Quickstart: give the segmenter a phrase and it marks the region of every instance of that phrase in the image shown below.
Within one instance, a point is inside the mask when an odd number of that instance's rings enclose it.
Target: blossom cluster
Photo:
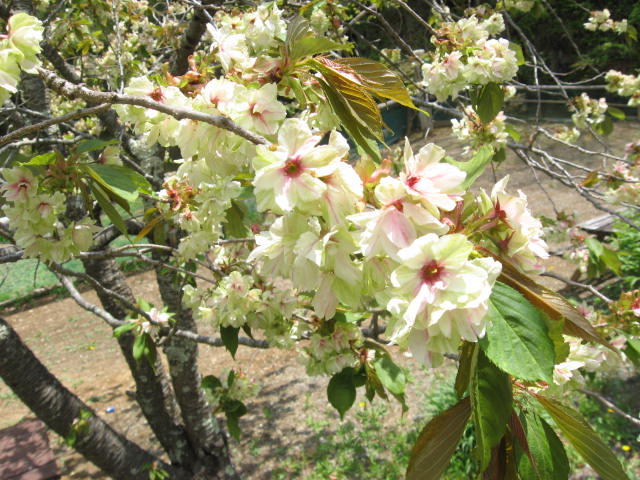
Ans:
[[[435,51],[430,54],[430,61],[424,64],[422,68],[424,85],[431,94],[435,95],[438,101],[443,101],[450,97],[455,99],[460,91],[474,85],[484,85],[492,82],[501,83],[513,79],[518,69],[516,53],[510,48],[509,41],[503,38],[489,38],[497,35],[504,30],[504,21],[501,14],[495,13],[482,21],[475,15],[452,22],[443,22],[430,41],[436,46]]]
[[[505,129],[505,122],[506,118],[503,112],[499,112],[491,122],[483,123],[476,112],[470,105],[464,108],[464,116],[460,119],[451,119],[452,131],[455,136],[466,144],[464,151],[466,153],[477,150],[481,146],[488,145],[493,147],[495,151],[505,147],[508,138],[508,134]]]
[[[536,0],[503,0],[504,7],[510,10],[515,10],[520,11],[525,13],[530,11],[536,3]]]
[[[606,89],[619,95],[625,97],[630,97],[628,101],[629,106],[640,106],[640,76],[635,75],[625,74],[615,70],[609,70],[605,77],[607,84]]]
[[[260,4],[254,11],[243,14],[229,14],[221,10],[216,14],[215,25],[207,24],[207,28],[213,40],[211,48],[216,54],[223,68],[228,72],[235,70],[243,71],[255,66],[258,57],[265,55],[278,46],[278,41],[284,41],[286,36],[286,24],[281,15],[282,11],[278,9],[275,3]]]
[[[570,104],[570,109],[573,111],[571,119],[578,128],[583,129],[601,124],[605,119],[605,113],[607,112],[608,106],[605,98],[601,98],[598,100],[590,98],[587,93],[583,92],[580,96],[573,98]]]
[[[40,45],[44,28],[38,19],[25,13],[17,13],[9,18],[7,25],[8,35],[0,35],[0,106],[12,93],[16,93],[21,71],[29,73],[36,73],[36,68],[41,64],[36,55],[40,52]]]
[[[552,388],[556,390],[565,390],[569,387],[580,388],[585,386],[586,381],[582,374],[583,371],[590,372],[605,372],[617,369],[627,360],[622,350],[626,343],[626,338],[622,335],[617,335],[610,342],[615,352],[599,344],[588,344],[577,338],[563,335],[565,344],[570,348],[566,360],[554,366],[553,378],[554,384]]]
[[[552,134],[554,138],[556,138],[564,142],[575,144],[580,137],[581,133],[577,128],[573,127],[569,127],[565,125],[562,125],[555,128],[554,129]]]
[[[288,347],[300,336],[297,325],[293,320],[294,311],[299,307],[297,293],[290,280],[275,278],[266,283],[256,280],[253,276],[234,271],[221,280],[214,289],[196,288],[189,286],[184,287],[184,304],[193,310],[195,318],[208,323],[217,329],[221,327],[232,327],[237,328],[246,327],[263,332],[267,340],[275,346]]]
[[[620,21],[615,21],[609,17],[612,15],[608,9],[604,9],[600,11],[591,11],[589,19],[584,25],[585,29],[592,31],[612,31],[619,34],[625,33],[628,29],[628,22],[626,18]]]
[[[505,190],[509,179],[508,175],[496,183],[489,196],[483,189],[479,199],[480,209],[491,221],[483,226],[485,234],[481,241],[482,245],[491,251],[509,260],[524,272],[529,273],[541,273],[543,269],[542,261],[548,258],[548,247],[543,238],[544,231],[541,222],[531,214],[528,208],[526,195],[522,191],[518,191],[518,196],[509,195]]]
[[[640,157],[628,156],[629,161],[618,161],[613,164],[612,168],[607,172],[610,176],[607,183],[609,188],[606,193],[606,200],[617,205],[624,202],[634,205],[640,204]]]
[[[333,329],[330,333],[324,334],[318,332],[311,335],[308,345],[302,349],[303,362],[309,375],[330,374],[335,374],[347,367],[357,367],[360,361],[358,351],[363,345],[363,338],[360,328],[352,323],[339,321],[334,324]]]
[[[150,143],[178,147],[182,156],[178,170],[167,178],[158,197],[160,207],[186,234],[179,244],[179,256],[186,260],[207,251],[224,233],[224,224],[232,204],[253,193],[257,210],[267,219],[268,228],[255,236],[256,246],[243,261],[257,268],[236,267],[226,270],[213,289],[185,287],[185,302],[198,318],[219,327],[260,329],[271,343],[287,346],[304,331],[312,336],[305,352],[309,372],[332,373],[357,364],[363,340],[358,324],[334,320],[337,311],[345,309],[366,314],[372,308],[390,313],[387,333],[392,341],[409,348],[423,364],[436,364],[444,353],[455,352],[461,339],[476,341],[484,335],[488,300],[502,265],[485,251],[503,256],[523,271],[539,271],[539,260],[547,255],[539,223],[528,212],[525,196],[512,197],[505,192],[506,180],[477,198],[465,192],[465,172],[445,161],[444,150],[430,143],[414,153],[407,140],[396,175],[382,168],[375,172],[357,171],[349,161],[349,144],[335,129],[335,118],[311,104],[291,119],[281,98],[291,94],[287,82],[277,82],[287,75],[281,48],[288,27],[275,4],[264,4],[254,11],[241,14],[218,13],[216,27],[210,29],[212,49],[226,76],[210,79],[196,71],[194,62],[188,73],[159,85],[144,77],[133,78],[124,92],[170,106],[226,117],[247,130],[265,136],[267,144],[255,146],[237,136],[205,122],[177,118],[157,111],[129,105],[116,105],[116,112]],[[517,70],[517,60],[506,39],[491,39],[505,28],[501,15],[494,14],[481,21],[475,16],[440,25],[432,65],[425,65],[425,77],[439,98],[454,96],[468,84],[481,85],[511,79]],[[83,222],[62,224],[58,219],[64,205],[62,194],[48,191],[27,168],[5,170],[5,209],[28,253],[59,261],[91,245],[91,229]],[[499,148],[506,140],[503,115],[499,114],[488,126],[459,125],[460,136]],[[315,328],[293,319],[300,307]],[[328,28],[321,15],[314,13],[317,29]],[[311,87],[300,85],[312,98]],[[466,119],[473,123],[471,110]]]
[[[214,411],[220,408],[224,408],[223,404],[230,401],[243,402],[250,398],[254,397],[261,389],[260,384],[250,377],[242,370],[236,370],[224,369],[221,373],[219,378],[216,378],[215,387],[206,389],[211,407]],[[205,377],[205,380],[211,377]]]
[[[372,301],[386,308],[392,315],[387,331],[393,341],[410,349],[421,362],[429,364],[439,361],[441,354],[455,351],[461,338],[476,342],[484,333],[488,298],[502,265],[490,257],[480,257],[466,235],[451,231],[453,222],[449,216],[463,200],[465,172],[443,161],[445,151],[432,144],[426,145],[415,155],[407,142],[402,159],[402,170],[398,177],[384,176],[375,179],[372,186],[366,178],[368,195],[363,192],[363,181],[342,158],[346,153],[343,139],[334,131],[326,145],[321,145],[299,120],[286,120],[282,127],[277,148],[257,147],[255,189],[259,208],[280,214],[269,230],[256,236],[257,248],[250,254],[249,261],[257,260],[262,275],[278,275],[292,279],[302,294],[311,294],[314,311],[319,318],[331,319],[340,304],[357,312]],[[536,256],[546,256],[539,226],[527,212],[524,198],[512,199],[501,190],[490,199],[492,212],[477,211],[479,217],[491,216],[500,201],[506,205],[501,213],[504,235],[498,248],[500,253],[507,253],[518,266],[527,270],[536,267]],[[295,129],[298,140],[294,145],[290,139]]]
[[[2,209],[9,219],[11,225],[15,230],[14,237],[16,244],[23,248],[26,257],[38,257],[45,261],[63,262],[82,251],[88,250],[93,241],[94,227],[89,219],[61,222],[60,217],[65,211],[67,197],[61,192],[48,186],[28,168],[21,166],[2,169],[1,173],[5,182],[0,188],[6,201]]]

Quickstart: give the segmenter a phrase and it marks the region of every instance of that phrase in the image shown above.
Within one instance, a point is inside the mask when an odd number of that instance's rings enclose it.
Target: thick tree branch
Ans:
[[[169,369],[176,398],[181,410],[186,432],[202,463],[202,471],[211,473],[217,476],[218,472],[227,471],[230,478],[236,477],[231,462],[225,432],[218,420],[213,415],[201,386],[201,378],[199,372],[198,351],[196,343],[178,335],[170,335],[165,344],[164,352],[169,363]],[[156,279],[163,302],[174,315],[175,329],[197,334],[197,327],[190,309],[183,307],[182,281],[180,275],[167,271],[162,267],[156,266]],[[154,259],[160,263],[166,263],[171,260],[165,252],[153,251]]]
[[[205,0],[200,7],[196,9],[181,40],[180,46],[175,53],[170,65],[169,71],[172,75],[177,76],[185,74],[188,70],[188,57],[193,54],[206,30],[206,25],[210,16],[204,7],[213,3],[211,0]]]
[[[146,362],[138,362],[133,355],[133,344],[136,338],[130,331],[117,338],[120,349],[129,367],[136,385],[136,398],[149,425],[172,461],[188,469],[193,461],[193,452],[177,419],[177,410],[165,370],[159,358],[153,366]],[[130,306],[136,302],[133,294],[122,272],[114,259],[83,259],[83,264],[87,275],[99,283],[101,288],[96,291],[105,310],[112,316],[119,319],[124,319],[129,311],[116,297],[125,299]],[[99,313],[93,308],[93,313]]]
[[[61,437],[66,438],[72,432],[74,421],[80,417],[81,411],[91,412],[91,416],[87,420],[89,427],[86,432],[78,435],[74,448],[90,461],[114,478],[125,478],[135,480],[147,480],[149,475],[144,466],[155,463],[171,474],[171,478],[187,478],[184,474],[156,458],[119,434],[106,423],[88,406],[61,384],[32,353],[6,321],[0,318],[0,349],[3,353],[0,357],[0,377],[31,410]]]
[[[75,85],[61,78],[51,71],[40,68],[39,73],[48,87],[60,94],[70,99],[80,98],[93,103],[101,103],[133,105],[151,109],[167,114],[179,120],[184,119],[190,119],[210,124],[233,133],[257,145],[270,143],[265,138],[241,127],[225,116],[219,115],[212,115],[180,107],[172,106],[157,102],[148,97],[144,97],[122,94],[114,92],[102,92],[90,89],[81,85]]]

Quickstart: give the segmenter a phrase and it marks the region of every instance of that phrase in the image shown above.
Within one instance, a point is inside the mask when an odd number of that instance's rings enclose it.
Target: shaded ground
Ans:
[[[132,396],[134,385],[108,326],[79,307],[70,298],[49,303],[42,302],[18,313],[4,315],[41,360],[61,381],[128,437],[150,449],[157,448]],[[218,373],[224,368],[243,366],[263,387],[257,398],[248,404],[251,414],[241,419],[241,427],[248,432],[239,443],[233,441],[235,457],[246,478],[270,479],[273,468],[286,457],[298,455],[310,446],[305,444],[310,435],[309,418],[328,418],[337,423],[337,414],[327,408],[325,389],[328,379],[307,377],[294,352],[274,350],[255,350],[240,346],[235,363],[224,349],[200,346],[202,374]],[[495,173],[496,178],[511,174],[509,190],[524,189],[535,214],[554,216],[554,209],[570,209],[580,221],[600,214],[577,194],[559,186],[547,178],[536,179],[535,173],[509,158]],[[59,438],[51,433],[51,442],[65,479],[107,478],[99,473],[97,469],[62,444]],[[0,428],[12,425],[31,414],[8,389],[5,385],[0,383]],[[129,278],[135,295],[160,304],[153,273],[149,272]],[[438,129],[429,139],[446,148],[448,154],[459,158],[460,147],[447,129]],[[414,369],[417,385],[410,394],[410,403],[427,390],[435,377]],[[638,131],[638,125],[629,123],[617,130],[621,142]],[[398,405],[392,405],[384,424],[392,429],[400,411]],[[573,268],[555,260],[549,267],[568,275]],[[489,189],[495,176],[489,171],[478,184]],[[401,353],[395,352],[397,359],[405,363],[411,361],[404,358]],[[88,299],[97,304],[95,294],[87,292]],[[420,414],[413,409],[408,414],[410,420]],[[353,419],[353,411],[346,416]]]

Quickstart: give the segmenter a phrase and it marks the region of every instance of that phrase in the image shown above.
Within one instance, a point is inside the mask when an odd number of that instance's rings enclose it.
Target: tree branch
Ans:
[[[171,116],[179,120],[184,119],[191,119],[210,124],[233,133],[257,145],[270,143],[267,139],[239,126],[230,119],[222,115],[212,115],[176,106],[171,106],[157,102],[148,97],[144,97],[122,94],[114,92],[104,92],[93,90],[81,85],[75,85],[61,78],[51,71],[39,68],[39,73],[48,87],[60,94],[70,99],[80,98],[93,103],[126,104],[152,109]]]
[[[27,406],[54,431],[64,439],[73,431],[74,421],[79,418],[82,411],[90,412],[91,416],[86,420],[89,426],[86,432],[78,435],[74,448],[90,461],[114,478],[125,478],[135,480],[148,480],[149,474],[143,467],[155,463],[171,474],[171,478],[186,478],[184,473],[161,461],[115,431],[106,423],[87,405],[60,383],[33,354],[7,322],[0,317],[0,349],[3,353],[0,357],[0,377]]]
[[[193,54],[206,30],[206,25],[210,16],[204,7],[215,2],[211,0],[205,0],[199,6],[194,13],[182,38],[178,49],[175,53],[170,65],[169,71],[172,75],[176,76],[185,74],[189,68],[188,61],[188,57]]]
[[[578,282],[565,277],[555,273],[549,272],[545,272],[540,275],[556,279],[561,281],[569,285],[581,288],[587,290],[608,304],[612,302],[612,300],[600,292],[594,287],[591,285]]]
[[[102,104],[53,118],[48,119],[43,121],[20,128],[4,136],[0,137],[0,146],[5,145],[19,138],[49,127],[55,125],[79,118],[88,116],[103,112],[111,108],[111,104]]]
[[[633,416],[625,412],[618,407],[599,393],[595,392],[582,388],[578,389],[578,391],[597,400],[605,406],[632,423],[636,426],[640,428],[640,419]]]
[[[61,283],[80,307],[92,313],[103,320],[109,325],[114,328],[127,324],[128,322],[117,319],[103,309],[86,300],[77,289],[69,277],[60,274],[58,277]],[[220,338],[202,335],[187,331],[179,330],[175,330],[172,335],[185,338],[195,342],[205,344],[216,347],[222,347],[225,345]],[[269,343],[265,340],[253,339],[245,337],[239,337],[238,341],[240,345],[256,348],[265,349],[270,347]],[[167,327],[152,320],[151,323],[160,328],[160,335],[168,335],[171,330]]]

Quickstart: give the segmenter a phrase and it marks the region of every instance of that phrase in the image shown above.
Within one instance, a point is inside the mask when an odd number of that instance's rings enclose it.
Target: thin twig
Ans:
[[[605,406],[632,423],[636,426],[640,427],[640,419],[633,416],[625,412],[618,407],[599,393],[595,392],[582,388],[577,390],[586,395],[593,397]]]
[[[99,105],[88,108],[50,119],[20,128],[4,136],[0,137],[0,146],[5,145],[16,139],[47,128],[51,126],[79,118],[96,114],[107,110],[112,107],[107,103],[102,103]]]
[[[540,275],[556,279],[561,281],[569,285],[581,288],[587,290],[608,304],[612,302],[612,300],[600,292],[594,287],[591,285],[578,282],[565,277],[555,273],[549,272],[545,272]]]
[[[85,299],[76,288],[69,277],[57,273],[59,280],[77,304],[84,309],[94,314],[103,320],[113,328],[116,328],[128,324],[129,322],[117,319],[101,308]],[[219,338],[201,335],[189,331],[177,330],[174,335],[201,343],[219,347],[224,346],[223,341]],[[269,348],[269,343],[264,340],[251,339],[244,337],[238,337],[239,344],[255,348]],[[164,335],[169,332],[169,328],[153,320],[149,320],[151,324],[160,328],[160,334]]]

